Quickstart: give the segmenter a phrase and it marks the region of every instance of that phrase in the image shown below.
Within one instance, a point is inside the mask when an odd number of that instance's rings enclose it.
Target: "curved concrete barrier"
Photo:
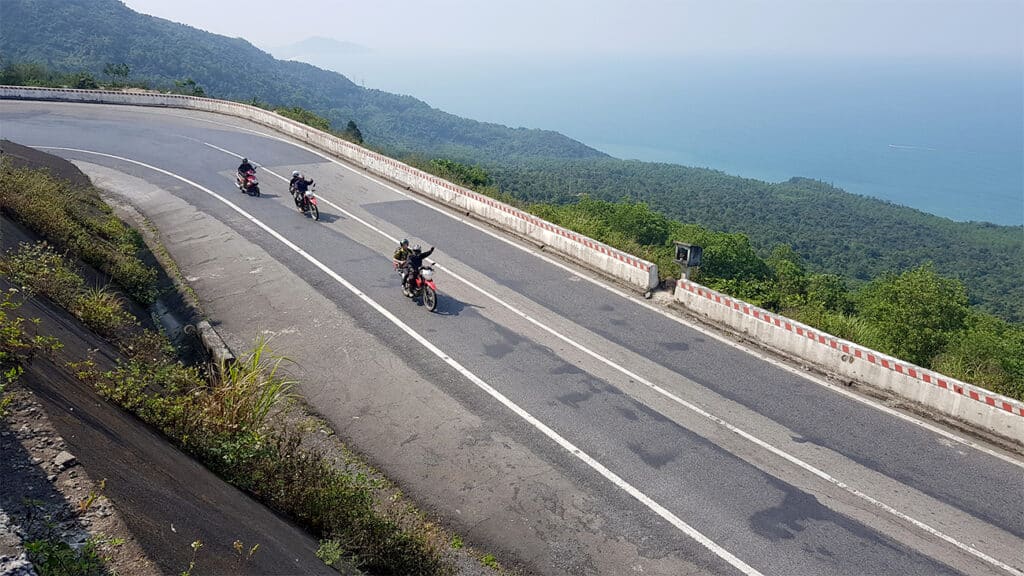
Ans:
[[[239,103],[197,97],[136,91],[112,91],[0,86],[0,99],[18,99],[184,108],[218,113],[243,118],[268,127],[350,162],[376,175],[449,206],[477,217],[510,232],[538,243],[545,247],[597,271],[647,292],[658,286],[659,278],[655,264],[531,215],[516,208],[459,186],[387,157],[370,151],[347,141],[267,110]]]
[[[945,376],[839,338],[715,291],[691,281],[679,280],[673,297],[688,308],[717,323],[744,334],[768,347],[805,360],[831,374],[887,390],[899,396],[931,408],[939,412],[1020,443],[1024,443],[1024,403]]]
[[[149,93],[0,86],[0,99],[39,100],[185,108],[235,116],[264,125],[352,163],[372,173],[538,243],[573,260],[646,291],[656,288],[659,280],[656,265],[419,170],[336,137],[263,109],[239,103],[187,96]],[[878,387],[952,417],[1020,443],[1024,443],[1024,403],[927,370],[843,340],[707,288],[694,282],[680,279],[675,289],[674,300],[715,322],[747,335],[764,345],[805,360],[832,374]]]

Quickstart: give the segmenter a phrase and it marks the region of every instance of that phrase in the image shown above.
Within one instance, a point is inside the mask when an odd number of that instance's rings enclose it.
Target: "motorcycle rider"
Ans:
[[[245,176],[248,171],[255,171],[255,168],[249,161],[246,157],[243,157],[239,166],[237,170],[237,182],[240,189],[242,189],[245,181]]]
[[[301,173],[295,172],[293,175],[293,188],[296,201],[303,210],[304,212],[306,210],[305,195],[309,188],[309,186],[313,184],[313,179],[304,177]]]
[[[413,246],[411,253],[406,260],[405,273],[403,280],[403,289],[406,295],[412,295],[413,280],[419,272],[424,260],[432,254],[434,247],[424,252],[422,250],[419,244]]]
[[[289,183],[289,191],[294,194],[296,182],[300,179],[301,175],[299,171],[295,170],[292,174]]]

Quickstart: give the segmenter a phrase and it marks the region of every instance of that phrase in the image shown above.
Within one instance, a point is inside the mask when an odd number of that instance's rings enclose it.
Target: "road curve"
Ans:
[[[197,112],[92,105],[0,102],[0,136],[86,164],[151,218],[215,321],[240,346],[258,330],[274,334],[277,345],[305,370],[303,394],[333,427],[429,510],[509,564],[543,574],[1022,574],[1024,562],[1024,466],[1016,456],[924,426],[844,395],[724,341],[482,226],[245,121]],[[428,314],[401,295],[389,259],[396,237],[436,246],[442,299],[437,314]],[[299,215],[278,178],[298,168],[317,179],[324,218],[314,223]],[[264,197],[243,197],[230,181],[240,153],[260,164]]]

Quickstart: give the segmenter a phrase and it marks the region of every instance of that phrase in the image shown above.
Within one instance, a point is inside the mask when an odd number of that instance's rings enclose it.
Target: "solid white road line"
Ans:
[[[435,267],[445,270],[447,274],[518,316],[567,344],[678,404],[719,425],[760,447],[856,497],[990,564],[1018,576],[1024,576],[1022,572],[944,533],[853,487],[805,461],[767,442],[659,386],[651,381],[546,325],[479,286],[440,265],[435,263]],[[399,240],[376,226],[318,195],[318,199],[343,213],[347,217],[361,224],[397,244]],[[238,154],[204,142],[208,146],[241,159]],[[286,182],[287,178],[265,168],[266,172]]]
[[[871,398],[858,394],[799,369],[761,351],[745,346],[702,325],[694,323],[649,303],[600,280],[577,270],[538,251],[527,247],[480,225],[472,220],[455,215],[431,202],[399,188],[380,178],[361,171],[320,151],[276,135],[234,125],[196,117],[171,114],[178,117],[229,127],[293,146],[320,157],[351,172],[367,179],[393,192],[473,228],[502,242],[541,259],[546,262],[673,321],[700,332],[730,346],[845,397],[930,431],[947,439],[997,458],[1024,469],[1024,462],[1006,454],[989,448],[930,423],[880,403]],[[241,156],[205,142],[207,146],[240,158]]]
[[[617,475],[492,387],[414,330],[385,308],[327,266],[276,231],[234,203],[195,182],[163,169],[139,161],[104,153],[80,149],[46,146],[32,147],[96,155],[138,165],[181,181],[211,196],[242,216],[301,256],[351,292],[443,361],[550,439],[646,506],[668,522],[743,573],[750,576],[761,576],[759,572],[707,537]]]

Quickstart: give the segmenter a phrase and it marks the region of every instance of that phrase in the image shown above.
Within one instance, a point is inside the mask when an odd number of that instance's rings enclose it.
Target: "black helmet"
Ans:
[[[409,240],[407,239],[402,239],[400,243],[401,246],[408,246],[409,244]]]
[[[249,162],[247,158],[245,157],[243,157],[241,162],[244,164]]]
[[[413,253],[418,254],[421,252],[421,246],[417,244],[418,245],[414,245],[412,249]]]

